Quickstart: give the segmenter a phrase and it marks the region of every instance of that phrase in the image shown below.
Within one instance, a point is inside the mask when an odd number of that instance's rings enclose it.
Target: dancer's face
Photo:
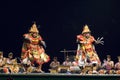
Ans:
[[[37,37],[38,33],[32,33],[33,38],[34,37]]]
[[[83,35],[87,38],[88,38],[92,35],[89,33],[84,33]]]

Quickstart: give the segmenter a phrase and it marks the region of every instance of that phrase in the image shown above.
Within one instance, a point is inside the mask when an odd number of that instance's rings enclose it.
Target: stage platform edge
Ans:
[[[100,74],[89,74],[85,75],[77,74],[70,74],[58,73],[54,74],[48,73],[31,73],[25,74],[21,73],[23,74],[19,73],[20,74],[16,73],[18,74],[0,74],[0,80],[9,80],[7,79],[16,80],[120,80],[120,75],[114,74],[102,74],[104,75]]]

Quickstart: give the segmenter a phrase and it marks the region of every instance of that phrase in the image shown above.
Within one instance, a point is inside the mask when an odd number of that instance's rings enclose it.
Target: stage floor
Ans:
[[[4,76],[10,75],[15,76],[19,75],[20,76],[117,76],[115,77],[120,76],[120,74],[75,74],[67,73],[69,74],[65,73],[12,73],[8,74],[2,73],[0,75],[1,76],[5,75]]]
[[[83,75],[77,74],[73,74],[59,73],[54,74],[48,73],[26,73],[28,74],[18,73],[20,74],[16,73],[18,74],[0,74],[0,80],[6,80],[10,78],[14,80],[120,80],[120,75],[114,74],[103,74],[105,75],[99,74],[91,74],[93,75],[89,74]]]

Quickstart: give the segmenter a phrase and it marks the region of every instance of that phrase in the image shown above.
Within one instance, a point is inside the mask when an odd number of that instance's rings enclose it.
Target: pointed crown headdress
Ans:
[[[88,26],[89,25],[85,25],[83,28],[82,34],[85,33],[91,32]]]
[[[34,23],[30,29],[29,32],[32,32],[39,33],[36,23],[34,21]]]

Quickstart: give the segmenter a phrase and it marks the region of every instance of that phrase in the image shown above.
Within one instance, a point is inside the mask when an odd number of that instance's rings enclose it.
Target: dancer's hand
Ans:
[[[100,44],[104,45],[104,41],[102,40],[105,38],[101,37],[101,39],[99,36],[95,42],[98,44]]]

